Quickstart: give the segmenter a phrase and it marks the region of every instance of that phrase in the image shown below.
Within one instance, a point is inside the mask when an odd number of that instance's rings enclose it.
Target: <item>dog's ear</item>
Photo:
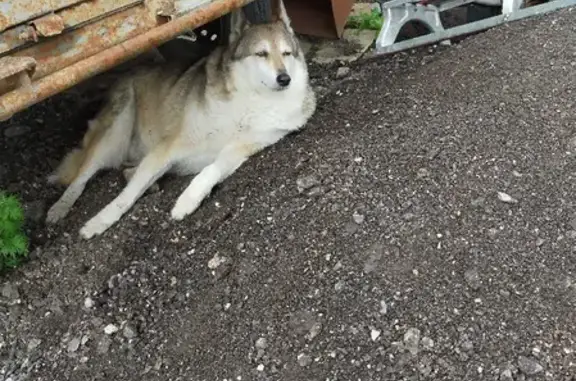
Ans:
[[[293,28],[291,26],[291,22],[286,10],[283,0],[272,0],[274,4],[274,13],[273,11],[275,21],[283,23],[287,29],[291,34],[294,34]]]
[[[231,18],[230,26],[231,26],[229,38],[229,43],[233,44],[237,42],[245,30],[250,26],[249,22],[245,17],[242,9],[237,9],[230,13],[230,20]]]

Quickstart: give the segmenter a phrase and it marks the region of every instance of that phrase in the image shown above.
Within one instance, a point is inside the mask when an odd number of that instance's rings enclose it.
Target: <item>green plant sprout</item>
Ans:
[[[21,204],[17,197],[9,195],[0,190],[0,272],[16,267],[28,256],[28,240],[24,233],[22,228],[24,221],[24,212]]]
[[[347,21],[346,27],[354,29],[375,30],[379,31],[382,27],[383,23],[383,19],[380,9],[373,8],[370,12],[363,12],[359,14],[350,16]]]

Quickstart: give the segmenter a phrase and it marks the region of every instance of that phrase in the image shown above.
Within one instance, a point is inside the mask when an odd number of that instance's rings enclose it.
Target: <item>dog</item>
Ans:
[[[316,110],[316,96],[310,85],[306,61],[283,4],[280,0],[278,17],[270,23],[250,25],[238,10],[233,12],[229,40],[226,45],[217,47],[211,54],[188,68],[181,68],[176,65],[161,65],[141,69],[122,79],[111,89],[107,102],[94,119],[88,122],[88,129],[79,148],[72,150],[49,178],[49,182],[67,185],[66,191],[47,213],[46,223],[55,223],[63,219],[83,192],[88,181],[100,170],[114,168],[123,170],[127,183],[119,195],[80,229],[80,234],[85,240],[100,235],[116,223],[157,180],[167,172],[182,176],[195,175],[187,187],[180,195],[171,211],[171,219],[179,221],[195,211],[216,185],[234,173],[249,157],[274,144],[287,135],[304,127]]]

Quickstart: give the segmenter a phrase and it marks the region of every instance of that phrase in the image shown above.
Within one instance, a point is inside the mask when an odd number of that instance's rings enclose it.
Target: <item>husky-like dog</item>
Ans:
[[[178,199],[171,212],[172,219],[180,220],[195,211],[215,186],[236,171],[250,156],[275,143],[288,134],[303,127],[316,110],[316,97],[309,84],[308,71],[304,56],[286,13],[283,3],[279,1],[278,20],[267,24],[249,25],[238,10],[232,14],[232,27],[228,45],[217,48],[207,57],[191,67],[182,69],[164,66],[144,69],[125,78],[112,88],[108,102],[95,118],[88,122],[88,130],[83,139],[81,147],[70,152],[50,178],[50,182],[58,182],[69,186],[61,197],[50,209],[47,216],[47,223],[54,223],[65,217],[84,189],[87,182],[101,169],[127,167],[123,171],[128,183],[119,195],[81,228],[80,235],[87,239],[102,233],[119,220],[134,204],[143,193],[167,172],[183,175],[197,174]]]

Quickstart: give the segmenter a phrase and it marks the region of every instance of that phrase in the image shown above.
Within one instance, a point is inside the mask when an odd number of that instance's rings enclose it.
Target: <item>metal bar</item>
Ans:
[[[194,10],[181,17],[161,25],[149,31],[94,55],[32,83],[30,89],[19,88],[0,97],[0,120],[5,120],[14,114],[80,82],[135,57],[153,47],[161,44],[188,30],[205,24],[249,3],[254,0],[217,0],[211,3]]]
[[[555,0],[548,3],[530,7],[505,15],[499,15],[445,30],[441,32],[434,33],[411,39],[388,46],[381,47],[377,46],[377,51],[371,57],[376,57],[381,55],[393,53],[417,47],[431,44],[440,41],[446,40],[454,37],[461,36],[488,29],[501,24],[522,19],[527,17],[545,14],[560,9],[576,5],[576,0]]]

